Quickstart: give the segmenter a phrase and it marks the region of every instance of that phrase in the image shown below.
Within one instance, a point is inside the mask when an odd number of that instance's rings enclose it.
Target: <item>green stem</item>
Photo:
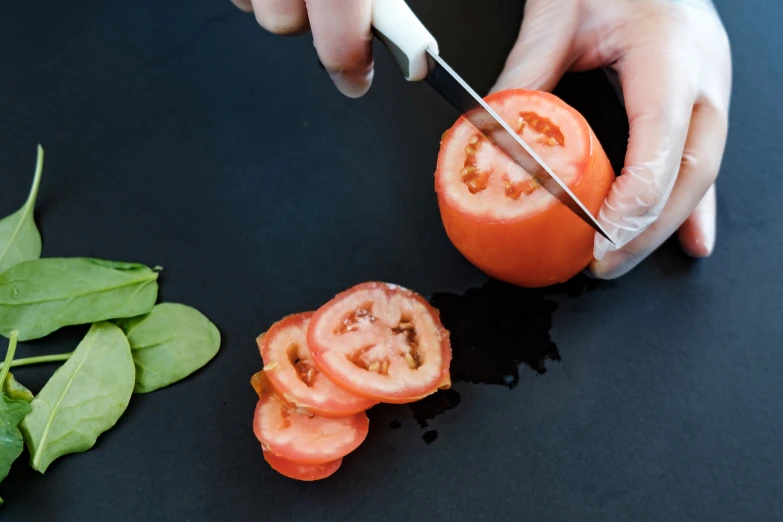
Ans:
[[[14,330],[11,333],[9,344],[2,370],[0,370],[0,389],[2,389],[4,383],[8,373],[13,360],[17,345],[18,331]]]
[[[26,207],[34,207],[40,184],[44,159],[44,151],[40,143],[37,148],[37,158],[33,183],[26,202]]]
[[[72,351],[67,353],[30,357],[13,360],[8,367],[11,368],[22,366],[52,362],[59,362],[68,360],[73,353]],[[5,370],[7,362],[0,365],[0,371]]]

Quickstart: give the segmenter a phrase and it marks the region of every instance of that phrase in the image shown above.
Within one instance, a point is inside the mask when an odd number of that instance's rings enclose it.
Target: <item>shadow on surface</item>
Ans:
[[[430,302],[440,311],[443,324],[450,331],[453,354],[451,366],[452,383],[464,382],[502,386],[512,390],[518,385],[520,378],[520,366],[524,365],[538,374],[546,373],[546,362],[561,360],[560,354],[550,335],[553,315],[559,306],[552,298],[564,295],[574,298],[592,290],[609,287],[612,283],[595,280],[581,275],[566,283],[542,289],[526,289],[491,279],[481,288],[470,289],[462,295],[447,293],[437,293],[429,297]],[[461,401],[460,393],[452,387],[408,405],[421,429],[428,428],[430,420],[458,406]],[[428,444],[437,439],[437,432],[430,430],[422,436]],[[401,427],[400,420],[393,420],[390,425],[391,430]]]

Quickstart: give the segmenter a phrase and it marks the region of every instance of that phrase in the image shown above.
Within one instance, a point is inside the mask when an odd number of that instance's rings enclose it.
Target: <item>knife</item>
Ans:
[[[374,0],[372,8],[372,24],[374,34],[392,54],[409,82],[424,80],[447,101],[459,111],[472,125],[529,174],[539,181],[545,189],[606,239],[612,241],[608,234],[584,205],[540,157],[513,130],[440,56],[437,42],[408,6],[404,0]]]

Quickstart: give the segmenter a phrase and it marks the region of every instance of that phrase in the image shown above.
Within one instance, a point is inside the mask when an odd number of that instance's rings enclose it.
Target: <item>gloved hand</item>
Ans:
[[[728,38],[710,0],[528,0],[519,38],[493,91],[519,87],[550,91],[565,72],[607,67],[618,72],[630,126],[630,138],[624,167],[599,214],[599,219],[615,241],[614,246],[597,234],[591,272],[599,278],[614,278],[628,272],[677,230],[684,251],[695,257],[709,256],[715,244],[716,203],[714,186],[726,141],[731,80],[731,59]],[[371,0],[231,0],[241,9],[254,12],[260,25],[276,34],[294,34],[311,27],[317,53],[340,91],[351,97],[360,97],[369,89],[373,74],[371,43]]]
[[[624,168],[612,187],[598,218],[618,245],[617,249],[597,233],[590,271],[598,278],[614,278],[627,273],[676,231],[684,251],[695,257],[708,256],[714,248],[716,229],[715,184],[726,142],[731,81],[731,59],[728,37],[710,1],[705,0],[528,0],[520,36],[493,91],[514,88],[551,90],[565,72],[608,67],[618,73],[631,130]]]
[[[308,28],[312,31],[315,47],[321,62],[329,73],[336,86],[344,95],[354,98],[364,95],[370,87],[373,76],[371,17],[371,0],[231,0],[235,5],[246,12],[253,12],[259,24],[268,31],[279,35],[296,34]]]

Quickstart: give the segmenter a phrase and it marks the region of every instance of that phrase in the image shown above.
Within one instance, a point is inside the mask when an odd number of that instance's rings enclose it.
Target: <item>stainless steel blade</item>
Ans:
[[[468,121],[527,172],[538,180],[544,188],[600,234],[612,243],[609,235],[581,202],[546,164],[480,96],[435,52],[427,50],[430,60],[430,72],[426,80],[436,91],[466,117]]]

